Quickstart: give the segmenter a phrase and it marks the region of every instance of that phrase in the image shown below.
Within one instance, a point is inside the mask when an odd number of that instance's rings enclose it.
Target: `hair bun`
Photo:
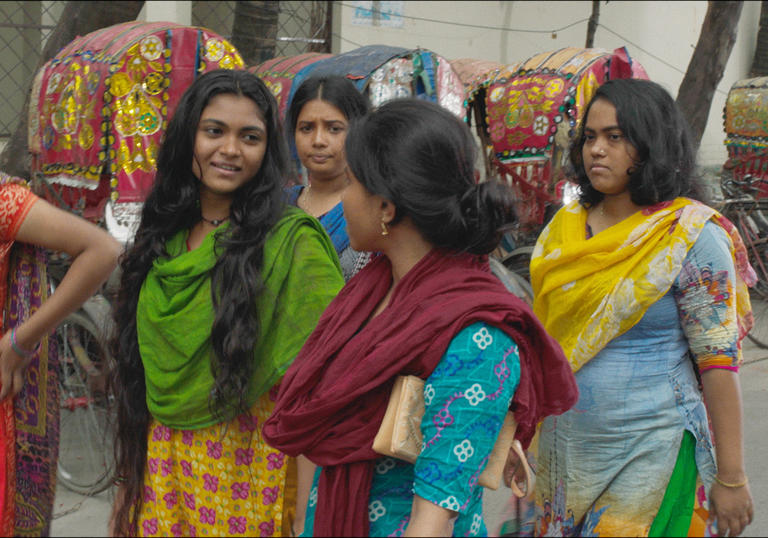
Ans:
[[[459,199],[459,217],[462,227],[470,233],[476,231],[481,224],[481,216],[483,213],[481,205],[481,188],[479,184],[474,184],[463,193]]]
[[[425,240],[436,247],[479,254],[489,253],[497,246],[502,234],[514,220],[509,189],[497,181],[476,183],[474,169],[477,153],[476,145],[468,126],[439,105],[416,99],[400,99],[388,102],[357,122],[352,122],[345,146],[349,168],[368,191],[392,201],[396,209],[394,224],[401,218],[408,217]]]
[[[467,248],[469,252],[484,254],[493,250],[497,245],[505,229],[515,221],[514,213],[512,206],[511,194],[507,186],[495,180],[490,180],[485,182],[472,185],[462,195],[459,200],[459,208],[462,226],[471,240]]]

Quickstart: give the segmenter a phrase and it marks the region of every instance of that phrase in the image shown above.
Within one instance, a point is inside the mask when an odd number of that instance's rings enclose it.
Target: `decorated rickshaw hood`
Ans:
[[[183,92],[199,74],[218,68],[243,69],[243,62],[238,52],[228,41],[206,29],[163,22],[149,23],[134,21],[101,29],[75,39],[40,69],[35,78],[30,105],[29,147],[33,155],[33,170],[56,184],[103,193],[115,203],[142,203],[154,180],[157,152],[168,122]],[[90,196],[88,203],[101,203]]]

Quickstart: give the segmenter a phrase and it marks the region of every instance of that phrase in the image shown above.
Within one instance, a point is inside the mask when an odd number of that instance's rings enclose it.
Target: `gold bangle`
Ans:
[[[729,488],[738,488],[746,486],[748,483],[748,479],[746,478],[741,482],[735,483],[731,483],[725,482],[716,475],[715,474],[714,479],[719,485]]]

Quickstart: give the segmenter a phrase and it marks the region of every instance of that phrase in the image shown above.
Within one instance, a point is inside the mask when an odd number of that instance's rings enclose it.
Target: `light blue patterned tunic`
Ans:
[[[424,386],[425,412],[421,425],[425,445],[415,464],[387,457],[377,459],[369,501],[370,536],[402,536],[408,524],[414,493],[438,505],[459,512],[454,528],[454,536],[486,536],[487,532],[482,516],[482,487],[477,485],[477,478],[484,468],[520,379],[520,366],[517,346],[508,335],[499,329],[482,323],[475,323],[460,331],[453,339],[441,361],[426,381]],[[317,499],[318,470],[310,495],[304,536],[311,536]]]
[[[736,368],[738,358],[736,318],[727,312],[733,305],[734,263],[729,251],[729,239],[723,229],[709,221],[687,255],[680,273],[669,292],[651,306],[636,325],[612,341],[575,374],[580,394],[577,404],[561,416],[546,418],[541,425],[536,493],[537,507],[536,534],[550,536],[646,536],[657,513],[677,459],[684,432],[689,431],[695,440],[695,464],[705,488],[699,490],[699,502],[711,483],[716,470],[713,444],[709,429],[706,410],[695,371],[694,360],[702,371],[712,367]],[[705,358],[713,355],[731,358],[725,366],[712,366]]]

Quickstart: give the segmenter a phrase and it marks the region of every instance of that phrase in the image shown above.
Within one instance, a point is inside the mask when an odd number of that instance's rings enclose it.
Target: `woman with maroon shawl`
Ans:
[[[342,199],[352,248],[380,253],[348,283],[322,316],[317,327],[284,377],[274,411],[262,430],[267,442],[294,457],[302,454],[321,468],[310,496],[304,532],[308,535],[478,535],[486,532],[481,513],[482,493],[476,479],[484,468],[508,408],[513,408],[518,425],[516,437],[527,447],[540,419],[566,411],[575,402],[578,390],[559,345],[550,338],[526,305],[507,291],[490,272],[486,254],[493,250],[512,218],[507,190],[495,182],[474,184],[473,173],[476,151],[468,128],[448,112],[429,102],[410,99],[391,102],[352,125],[346,144],[349,183]],[[393,381],[399,375],[416,375],[424,379],[425,412],[421,427],[425,444],[415,465],[379,455],[371,447],[388,403]]]

